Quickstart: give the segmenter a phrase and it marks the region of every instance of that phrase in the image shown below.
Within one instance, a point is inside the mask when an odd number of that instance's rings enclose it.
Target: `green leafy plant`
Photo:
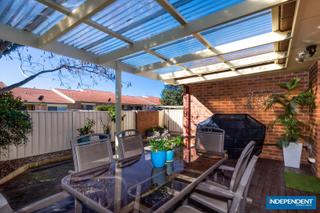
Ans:
[[[84,127],[77,129],[77,132],[78,130],[80,136],[94,133],[94,131],[92,129],[95,124],[95,121],[93,119],[89,119],[87,118],[85,122],[85,123]]]
[[[152,152],[163,151],[167,150],[166,149],[165,144],[165,139],[157,138],[159,139],[151,139],[150,138],[149,143],[151,147]]]
[[[175,148],[181,147],[183,144],[183,138],[180,136],[175,136],[177,137],[173,137],[169,139],[166,139],[164,143],[166,150],[171,150]]]
[[[305,91],[297,93],[296,90],[299,86],[300,80],[299,78],[294,78],[289,81],[278,85],[283,89],[287,91],[282,94],[272,94],[265,102],[266,111],[276,105],[282,107],[283,111],[274,122],[273,124],[277,123],[281,124],[284,128],[284,134],[279,138],[278,145],[281,147],[287,147],[290,142],[297,142],[298,139],[305,137],[302,133],[304,129],[309,129],[309,126],[298,120],[297,115],[300,109],[304,107],[309,107],[311,110],[315,108],[315,97],[311,90],[309,89]]]
[[[6,149],[8,145],[17,145],[26,143],[28,140],[27,134],[32,130],[32,124],[30,116],[26,110],[22,100],[13,96],[11,92],[7,92],[0,95],[0,148]]]
[[[96,110],[99,111],[106,111],[112,122],[115,122],[116,120],[116,111],[115,106],[111,105],[100,105],[96,107]],[[125,116],[126,115],[122,115],[121,119],[123,120]]]

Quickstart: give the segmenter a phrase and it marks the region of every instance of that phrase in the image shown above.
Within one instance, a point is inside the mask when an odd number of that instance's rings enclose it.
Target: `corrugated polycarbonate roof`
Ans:
[[[56,33],[53,29],[59,25],[63,28],[67,24],[58,25],[72,16],[69,23],[78,18],[79,23],[70,23],[70,29],[62,29],[59,35],[54,37],[54,40],[64,45],[77,49],[82,52],[95,55],[99,62],[101,57],[108,59],[110,55],[110,62],[115,60],[120,62],[135,73],[152,72],[160,77],[169,73],[185,70],[192,74],[189,69],[195,69],[217,64],[209,69],[222,68],[237,69],[229,61],[248,58],[237,63],[250,65],[256,56],[275,52],[274,44],[287,38],[283,33],[273,32],[273,11],[269,8],[285,1],[286,0],[274,0],[272,4],[263,0],[265,6],[259,6],[259,3],[249,0],[149,0],[116,0],[112,1],[82,0],[0,0],[0,23],[17,29],[29,32],[40,40],[44,37]],[[221,14],[211,20],[223,18],[227,20],[233,13],[242,13],[235,9],[231,12],[232,8],[241,8],[245,3],[249,7],[257,7],[256,11],[250,12],[246,15],[239,15],[240,18],[235,19],[210,26],[210,17],[216,14]],[[75,13],[81,9],[89,11],[95,9],[90,15],[83,17]],[[278,54],[269,58],[269,63],[274,58],[284,57],[284,54]],[[202,24],[209,26],[197,31],[192,31]],[[184,34],[180,32],[184,29],[191,32]],[[104,6],[98,6],[105,2]],[[174,32],[178,32],[176,37]]]

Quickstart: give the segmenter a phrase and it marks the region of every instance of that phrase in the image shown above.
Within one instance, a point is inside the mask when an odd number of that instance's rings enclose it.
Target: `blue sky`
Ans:
[[[123,72],[122,78],[123,82],[131,82],[131,87],[123,86],[123,95],[138,95],[155,96],[160,97],[160,94],[164,86],[162,82],[138,76]],[[66,78],[67,85],[61,85],[61,81],[57,79],[57,74],[52,73],[50,74],[46,74],[39,77],[24,85],[23,87],[32,87],[46,89],[59,88],[66,88],[79,89],[78,84],[79,80],[71,78]],[[20,63],[18,59],[11,60],[7,57],[2,57],[0,60],[0,81],[2,81],[6,84],[9,85],[24,79],[25,77],[22,73],[20,69]],[[89,85],[88,89],[93,89],[109,91],[114,91],[115,83],[112,81],[99,80],[97,81],[97,85],[92,84],[92,81],[88,81]],[[42,54],[42,51],[31,48],[29,48],[30,53],[34,55],[38,55]]]

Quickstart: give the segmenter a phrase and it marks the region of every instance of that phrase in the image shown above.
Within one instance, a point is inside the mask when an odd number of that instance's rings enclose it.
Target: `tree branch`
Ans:
[[[8,86],[4,87],[0,89],[0,95],[6,92],[10,91],[15,88],[19,87],[27,83],[32,80],[38,76],[46,73],[50,73],[55,72],[64,68],[65,68],[65,65],[63,65],[56,68],[47,70],[45,70],[41,71],[32,75],[21,81]]]

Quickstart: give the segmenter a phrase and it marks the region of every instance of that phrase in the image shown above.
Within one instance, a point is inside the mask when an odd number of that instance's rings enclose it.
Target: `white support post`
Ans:
[[[121,121],[122,123],[121,114],[121,95],[122,95],[121,70],[120,71],[117,61],[115,64],[115,75],[116,81],[115,86],[116,102],[115,106],[116,112],[116,133],[119,133],[121,130]],[[116,139],[115,150],[116,148],[116,152],[118,155],[118,142]]]

